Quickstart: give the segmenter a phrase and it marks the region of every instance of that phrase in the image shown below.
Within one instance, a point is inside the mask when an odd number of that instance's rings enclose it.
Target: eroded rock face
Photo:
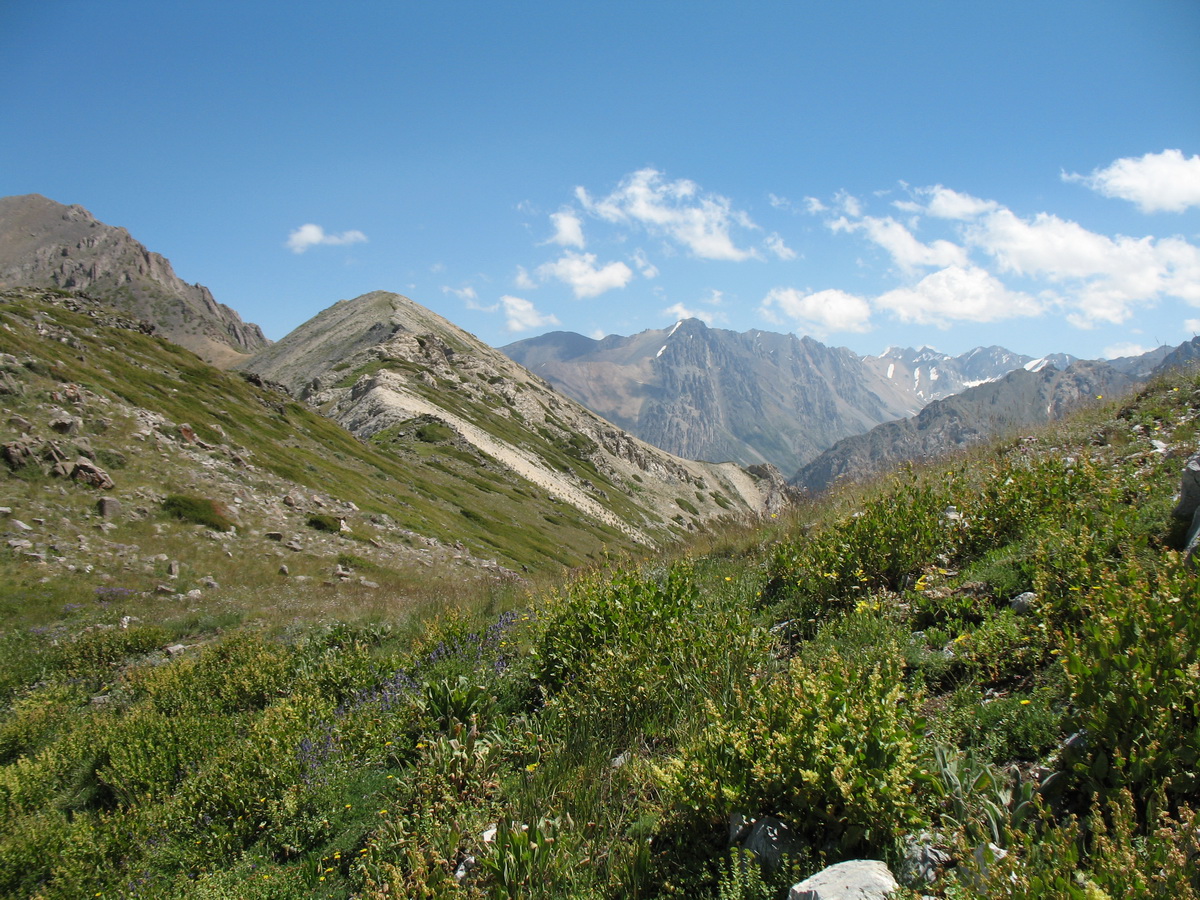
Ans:
[[[81,206],[65,206],[36,194],[0,198],[0,287],[29,286],[82,291],[155,326],[160,334],[214,363],[225,365],[268,344],[257,324],[245,323],[233,309],[216,302],[208,288],[180,280],[168,260],[137,242],[125,229],[106,225]]]

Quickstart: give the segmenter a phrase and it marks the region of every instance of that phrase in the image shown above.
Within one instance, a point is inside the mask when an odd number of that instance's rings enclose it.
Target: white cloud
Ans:
[[[1102,358],[1107,359],[1115,359],[1125,357],[1139,356],[1146,353],[1153,348],[1148,348],[1136,343],[1130,342],[1122,342],[1106,347],[1102,353]]]
[[[286,245],[293,253],[302,254],[312,247],[320,245],[344,245],[368,241],[364,232],[356,230],[345,231],[339,235],[327,234],[321,226],[309,223],[305,224],[290,232]]]
[[[758,257],[756,250],[738,248],[730,232],[736,226],[749,229],[757,228],[745,213],[733,209],[730,200],[717,194],[703,193],[694,182],[684,179],[669,182],[664,180],[661,172],[647,168],[627,175],[612,193],[602,198],[594,198],[582,187],[576,188],[576,197],[586,211],[604,221],[636,225],[685,247],[694,256],[705,259],[739,261]]]
[[[658,269],[648,259],[643,250],[639,249],[633,253],[632,259],[640,274],[647,279],[652,279],[656,277],[660,274]]]
[[[918,267],[964,266],[968,265],[966,251],[960,246],[945,240],[937,240],[929,244],[923,244],[902,224],[890,217],[885,218],[865,217],[858,221],[852,221],[844,216],[830,223],[832,231],[863,231],[870,240],[888,252],[897,265],[909,273]]]
[[[517,273],[514,279],[514,283],[517,287],[528,290],[535,289],[538,285],[535,279],[531,278],[527,270],[523,266],[517,265]]]
[[[469,286],[461,288],[454,288],[447,286],[443,286],[442,291],[447,294],[451,294],[465,301],[473,301],[477,299],[477,293],[473,287]]]
[[[969,220],[1000,208],[995,201],[985,200],[952,190],[941,185],[915,189],[913,194],[929,199],[923,204],[901,201],[895,202],[895,206],[906,211],[923,213],[936,218],[955,220]]]
[[[1134,238],[1118,235],[1115,239],[1092,232],[1075,223],[1043,212],[1028,221],[1001,207],[966,230],[967,240],[992,256],[1002,271],[1041,278],[1069,287],[1068,303],[1076,308],[1069,321],[1082,328],[1100,322],[1121,323],[1128,319],[1136,305],[1153,302],[1163,296],[1172,296],[1200,306],[1200,249],[1179,238]]]
[[[766,239],[764,243],[768,250],[775,254],[780,260],[790,260],[796,258],[797,255],[795,251],[786,246],[781,236],[776,233],[772,233]]]
[[[695,318],[700,320],[711,326],[714,322],[716,318],[715,314],[692,309],[679,302],[661,311],[663,315],[675,321],[679,321],[690,318]]]
[[[957,321],[990,322],[1016,317],[1038,315],[1042,310],[1042,303],[1027,294],[1009,291],[1000,281],[981,268],[952,266],[927,275],[914,287],[896,289],[885,293],[875,300],[876,306],[892,313],[902,321],[933,325],[944,328]]]
[[[582,229],[582,221],[572,210],[564,210],[550,215],[551,220],[555,228],[555,233],[549,242],[564,246],[569,246],[583,249],[585,245]]]
[[[559,324],[559,320],[552,314],[543,314],[537,311],[533,303],[522,298],[508,295],[500,297],[500,303],[503,307],[506,318],[506,329],[510,332],[518,332],[546,326]]]
[[[779,317],[775,312],[775,307],[802,330],[820,335],[836,332],[864,332],[870,330],[871,308],[866,300],[840,290],[826,290],[814,293],[807,293],[791,288],[774,288],[765,296],[759,311],[771,322],[780,322]]]
[[[1184,332],[1193,337],[1200,334],[1200,319],[1188,319],[1184,321],[1183,326]]]
[[[622,262],[613,262],[598,269],[596,263],[596,255],[590,253],[582,254],[569,251],[555,262],[543,264],[537,268],[537,276],[543,280],[553,278],[571,287],[576,298],[594,297],[612,289],[624,287],[634,276],[633,271]]]
[[[813,197],[805,197],[806,211],[811,214],[814,214],[827,211],[828,207],[817,198]]]
[[[1127,200],[1134,203],[1145,213],[1164,211],[1181,212],[1192,206],[1200,206],[1200,155],[1185,157],[1179,149],[1169,149],[1157,154],[1149,153],[1137,158],[1130,157],[1118,159],[1106,168],[1094,170],[1090,176],[1063,173],[1063,180],[1082,183],[1104,196]]]

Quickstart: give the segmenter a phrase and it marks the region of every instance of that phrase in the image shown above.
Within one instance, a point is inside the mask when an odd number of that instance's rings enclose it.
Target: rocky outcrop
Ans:
[[[226,365],[268,344],[258,326],[244,322],[234,310],[216,302],[209,290],[201,285],[182,282],[168,260],[134,240],[126,229],[106,225],[81,206],[65,206],[36,194],[0,198],[0,287],[33,286],[85,293],[155,327],[161,335],[220,365]]]

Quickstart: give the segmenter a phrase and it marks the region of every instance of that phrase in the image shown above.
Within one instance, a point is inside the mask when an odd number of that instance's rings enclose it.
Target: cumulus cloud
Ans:
[[[583,298],[597,296],[609,290],[624,287],[634,276],[633,272],[624,262],[613,262],[598,268],[595,254],[569,252],[554,262],[544,264],[538,267],[536,275],[543,280],[554,279],[570,286],[576,298]]]
[[[647,279],[653,279],[659,275],[659,270],[649,260],[644,252],[640,248],[633,253],[632,259],[640,274]]]
[[[929,244],[922,243],[902,224],[891,218],[864,217],[856,222],[843,215],[829,224],[833,231],[861,231],[873,242],[888,252],[896,264],[906,271],[912,271],[919,267],[967,266],[967,254],[963,247],[946,240],[937,240]]]
[[[839,290],[826,290],[813,293],[808,293],[792,288],[775,288],[768,293],[761,304],[760,311],[768,320],[777,323],[781,321],[779,313],[791,320],[793,326],[818,335],[824,335],[835,332],[865,332],[870,330],[871,307],[865,299]]]
[[[1200,319],[1188,319],[1184,321],[1183,326],[1184,332],[1192,336],[1200,335]]]
[[[506,319],[506,329],[511,333],[529,330],[535,328],[559,324],[557,317],[552,314],[541,314],[535,307],[533,303],[525,299],[509,295],[500,297],[500,303],[503,308]]]
[[[518,265],[516,274],[514,278],[514,284],[519,288],[528,290],[535,289],[538,285],[536,281],[531,277],[526,269],[522,266]]]
[[[796,252],[787,246],[781,236],[776,233],[772,233],[766,239],[764,243],[769,251],[782,260],[790,260],[796,258]]]
[[[470,286],[466,286],[462,288],[454,288],[447,286],[442,286],[443,293],[451,294],[465,301],[473,301],[477,299],[477,293],[474,288]]]
[[[291,251],[297,254],[302,254],[312,247],[322,245],[345,245],[367,241],[367,237],[363,232],[356,230],[350,230],[337,234],[327,234],[321,226],[309,223],[305,224],[290,232],[286,245]]]
[[[564,210],[559,212],[551,214],[550,218],[555,228],[555,233],[549,242],[563,246],[576,247],[583,250],[585,244],[582,229],[582,221],[572,210]]]
[[[1107,359],[1116,359],[1126,357],[1139,356],[1148,352],[1152,349],[1133,342],[1123,342],[1106,347],[1102,353],[1102,358]]]
[[[1182,212],[1192,206],[1200,206],[1200,155],[1185,157],[1179,149],[1169,149],[1157,154],[1149,153],[1137,158],[1120,158],[1105,168],[1096,170],[1087,176],[1063,173],[1064,181],[1079,182],[1107,197],[1122,199],[1135,203],[1142,212]]]
[[[994,201],[980,199],[967,194],[958,192],[940,185],[915,189],[913,193],[925,202],[898,201],[893,205],[906,211],[925,214],[935,218],[954,220],[969,220],[999,208],[999,204]]]
[[[667,181],[658,170],[646,168],[626,176],[611,194],[595,199],[582,187],[576,188],[576,198],[588,213],[608,222],[639,226],[654,234],[684,247],[696,258],[738,261],[759,257],[755,250],[739,248],[730,233],[736,227],[751,229],[757,228],[746,213],[734,209],[730,200],[717,194],[702,192],[697,184],[687,179]]]
[[[1027,294],[1011,291],[989,273],[978,267],[951,266],[925,276],[915,286],[896,289],[885,293],[875,300],[876,307],[892,312],[900,321],[934,325],[943,329],[958,321],[984,323],[1017,317],[1038,315],[1044,307],[1039,300]]]
[[[716,314],[700,310],[691,309],[680,302],[662,310],[662,314],[674,321],[679,321],[690,318],[695,318],[700,320],[711,326],[714,322],[716,318]]]
[[[1169,295],[1200,306],[1200,249],[1179,238],[1133,238],[1119,235],[1114,238],[1092,232],[1075,223],[1044,212],[1030,219],[1021,218],[1003,207],[966,229],[967,241],[992,256],[1000,270],[1040,278],[1068,287],[1070,304],[1076,308],[1069,321],[1086,328],[1098,322],[1122,323],[1128,319],[1134,307]]]

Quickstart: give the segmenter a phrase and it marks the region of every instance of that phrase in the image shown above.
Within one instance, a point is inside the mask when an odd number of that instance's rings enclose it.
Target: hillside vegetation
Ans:
[[[1200,376],[1162,379],[1124,403],[1093,408],[1066,424],[919,469],[910,468],[759,523],[701,535],[687,553],[604,561],[557,584],[520,590],[492,579],[455,595],[455,567],[429,571],[445,585],[438,604],[304,605],[262,605],[218,624],[183,615],[180,602],[148,598],[137,580],[56,579],[18,543],[3,548],[9,616],[0,643],[0,896],[46,898],[477,898],[772,897],[829,862],[867,856],[886,860],[908,885],[901,897],[1195,898],[1200,736],[1200,619],[1195,576],[1180,554],[1181,528],[1171,515],[1181,467],[1198,439]],[[125,363],[159,351],[138,340],[88,371],[94,390],[172,392]],[[343,470],[359,507],[390,503],[362,455]],[[95,489],[17,470],[5,483],[11,495],[85,491]],[[746,820],[771,821],[783,860],[745,852]],[[268,469],[263,426],[219,420]],[[218,414],[182,386],[174,401],[199,432]],[[217,553],[204,561],[215,582],[235,586],[237,558]],[[262,416],[326,427],[294,403]],[[165,512],[136,527],[222,532],[201,524],[182,526]],[[259,389],[233,379],[210,384],[263,404]],[[200,617],[234,586],[192,603]],[[573,534],[555,529],[549,537],[569,553]],[[310,457],[303,443],[295,452],[297,475]],[[23,333],[7,318],[1,341]]]

